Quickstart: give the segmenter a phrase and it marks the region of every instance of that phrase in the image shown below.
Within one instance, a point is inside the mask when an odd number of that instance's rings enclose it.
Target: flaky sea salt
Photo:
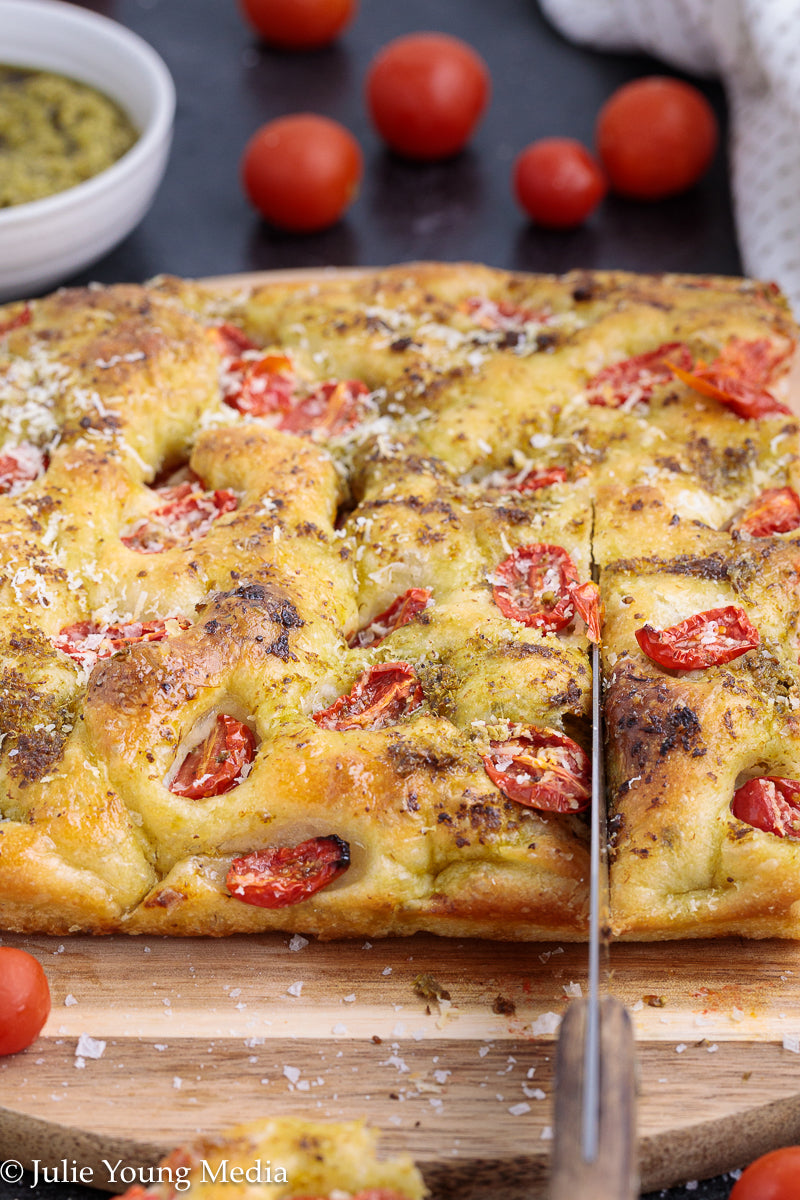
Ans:
[[[76,1057],[95,1059],[99,1059],[105,1050],[106,1046],[106,1042],[102,1040],[96,1039],[87,1034],[83,1033],[80,1036],[74,1052]]]

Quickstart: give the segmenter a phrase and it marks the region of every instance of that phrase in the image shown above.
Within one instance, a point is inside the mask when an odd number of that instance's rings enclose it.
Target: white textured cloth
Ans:
[[[746,274],[780,283],[800,317],[800,0],[539,0],[544,13],[565,36],[588,46],[609,51],[646,52],[686,72],[721,76],[727,91],[731,118],[732,185],[741,254]]]

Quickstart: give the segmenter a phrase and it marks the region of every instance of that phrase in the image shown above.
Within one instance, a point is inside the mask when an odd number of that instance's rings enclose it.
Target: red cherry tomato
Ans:
[[[521,493],[539,490],[567,480],[568,474],[567,469],[559,466],[554,466],[538,470],[513,472],[506,475],[501,485],[505,489]]]
[[[545,324],[552,314],[543,310],[534,310],[513,304],[504,300],[497,301],[485,296],[470,297],[458,307],[465,312],[482,328],[488,331],[515,332],[523,332],[525,325],[530,323]]]
[[[193,799],[201,799],[226,793],[241,782],[245,768],[252,762],[255,755],[255,738],[248,726],[226,714],[219,714],[212,729],[204,740],[187,754],[169,788],[173,793]]]
[[[365,412],[365,400],[370,391],[360,380],[345,381],[328,381],[317,385],[301,400],[289,408],[276,426],[283,431],[301,435],[319,432],[329,436],[341,435],[358,424]]]
[[[636,640],[647,657],[664,668],[683,670],[704,669],[732,661],[759,645],[760,639],[759,631],[753,626],[743,609],[736,606],[727,606],[698,613],[667,629],[658,630],[648,624],[635,631]]]
[[[0,494],[16,494],[42,474],[47,467],[47,458],[39,448],[30,442],[23,442],[18,445],[10,448],[0,456]]]
[[[634,404],[648,402],[656,387],[669,382],[678,367],[687,371],[692,366],[692,358],[688,346],[679,342],[664,344],[655,349],[606,366],[589,379],[586,386],[587,399],[590,405],[617,408],[627,403]]]
[[[246,351],[258,350],[260,348],[240,328],[229,323],[222,323],[221,325],[212,327],[208,332],[210,336],[216,340],[222,354],[226,357],[237,357]]]
[[[389,607],[373,619],[370,624],[353,635],[348,645],[362,647],[379,645],[390,633],[410,622],[428,607],[432,596],[432,590],[425,588],[411,588],[397,597]]]
[[[252,204],[272,224],[289,232],[308,233],[323,230],[337,222],[355,198],[363,171],[363,157],[357,141],[345,127],[326,117],[308,113],[279,118],[261,127],[247,142],[242,160],[242,178],[245,191]]]
[[[778,1149],[763,1155],[747,1168],[735,1184],[730,1194],[729,1200],[797,1200],[800,1175],[800,1146],[791,1146]]]
[[[513,169],[513,187],[517,200],[522,208],[537,224],[554,229],[569,229],[580,225],[595,209],[606,193],[607,185],[601,168],[589,151],[575,139],[554,137],[539,140],[526,147],[516,159]]]
[[[32,310],[28,304],[24,303],[21,309],[12,316],[3,321],[0,321],[0,337],[10,331],[30,323],[32,319]]]
[[[328,708],[312,714],[312,719],[322,728],[333,730],[349,730],[353,729],[374,730],[396,723],[416,710],[424,701],[424,692],[412,667],[406,662],[392,662],[375,665],[363,673],[348,694],[340,697]]]
[[[735,530],[746,533],[755,538],[767,537],[774,534],[788,532],[800,527],[800,496],[790,487],[766,490],[753,500],[733,526]]]
[[[496,567],[494,574],[493,598],[503,615],[521,622],[527,626],[556,631],[566,626],[574,616],[575,609],[571,587],[578,582],[577,570],[567,551],[558,545],[530,544],[519,547]]]
[[[53,640],[56,647],[85,666],[91,668],[99,660],[110,657],[126,646],[142,642],[152,642],[166,639],[170,632],[166,621],[159,619],[147,622],[132,621],[124,624],[103,626],[91,621],[78,622],[63,628]],[[189,628],[190,622],[181,617],[171,619],[179,630]]]
[[[389,43],[374,58],[368,70],[366,85],[367,104],[374,124],[382,137],[395,152],[413,159],[436,160],[456,154],[469,140],[486,106],[490,91],[490,77],[485,62],[473,48],[460,39],[442,33],[424,32],[401,37]]]
[[[318,892],[347,870],[350,864],[350,851],[348,843],[335,835],[310,839],[294,847],[267,847],[233,860],[226,878],[226,885],[231,895],[250,905],[273,909],[285,907],[301,902]]]
[[[571,593],[577,612],[585,622],[589,640],[597,643],[601,642],[601,624],[604,613],[604,608],[599,589],[594,582],[589,581],[572,588]]]
[[[603,106],[597,119],[596,138],[598,153],[612,189],[620,195],[639,200],[654,200],[682,192],[698,181],[710,165],[718,140],[717,121],[711,106],[698,89],[678,79],[655,76],[636,80],[618,89]]]
[[[37,1038],[47,1019],[51,1006],[49,987],[45,973],[37,959],[23,950],[11,947],[0,947],[0,1056],[13,1054],[27,1047]]]
[[[284,49],[299,50],[315,49],[332,41],[353,18],[356,8],[356,0],[239,0],[244,15],[255,30],[267,41]]]
[[[202,481],[193,478],[175,486],[154,489],[165,502],[134,524],[127,534],[122,535],[121,540],[126,547],[140,553],[157,553],[191,541],[206,534],[216,519],[224,513],[236,510],[239,501],[230,489],[205,490]]]
[[[565,813],[581,812],[588,807],[591,799],[591,761],[583,749],[569,737],[554,730],[531,726],[514,738],[490,743],[490,752],[482,757],[487,774],[501,791],[511,799],[538,810]]]
[[[746,340],[734,337],[726,345],[718,357],[709,365],[699,359],[689,371],[680,364],[671,364],[674,374],[693,389],[718,401],[744,419],[754,419],[773,414],[791,414],[791,410],[766,389],[766,385],[791,352],[791,348],[778,348],[767,339]]]
[[[800,782],[790,779],[766,776],[750,780],[735,791],[731,807],[733,814],[740,820],[754,827],[781,837],[800,839]]]
[[[297,381],[291,360],[285,355],[268,354],[256,359],[233,359],[227,363],[223,378],[223,399],[226,404],[240,412],[259,417],[275,412],[288,410],[296,387]]]

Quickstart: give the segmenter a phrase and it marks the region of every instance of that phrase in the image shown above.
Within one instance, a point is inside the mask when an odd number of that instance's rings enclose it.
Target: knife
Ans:
[[[622,1002],[607,994],[601,995],[601,981],[607,980],[610,930],[601,675],[599,645],[592,644],[592,800],[590,818],[590,915],[588,996],[571,1003],[560,1026],[556,1057],[554,1143],[551,1164],[550,1200],[634,1200],[639,1195],[636,1156],[635,1081],[634,1037],[630,1017]]]

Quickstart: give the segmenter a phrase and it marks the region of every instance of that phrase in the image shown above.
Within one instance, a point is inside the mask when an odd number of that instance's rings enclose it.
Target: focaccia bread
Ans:
[[[0,310],[0,671],[0,926],[25,931],[220,934],[277,928],[328,937],[430,931],[503,938],[582,938],[587,926],[590,678],[589,641],[600,634],[598,578],[609,616],[604,629],[614,855],[614,925],[627,936],[800,932],[792,906],[800,897],[795,830],[742,827],[736,868],[720,874],[733,794],[746,778],[799,775],[790,753],[757,761],[743,747],[768,744],[747,722],[769,722],[771,745],[789,744],[798,689],[793,555],[800,518],[797,423],[784,403],[795,327],[774,288],[749,281],[577,273],[557,280],[466,265],[421,264],[353,275],[281,280],[241,292],[161,279],[150,285],[83,289]],[[680,673],[640,662],[635,629],[741,603],[764,637],[729,667]],[[728,735],[747,765],[706,777],[676,711],[728,766]],[[667,722],[669,752],[629,730]],[[767,900],[763,889],[773,854],[787,865]],[[675,838],[693,810],[699,833]],[[730,715],[717,693],[736,692]]]
[[[382,1160],[376,1157],[377,1134],[360,1121],[326,1122],[286,1117],[253,1121],[224,1130],[218,1135],[204,1137],[170,1152],[157,1166],[139,1168],[139,1177],[146,1181],[128,1188],[122,1200],[169,1200],[179,1194],[198,1200],[322,1200],[422,1200],[427,1193],[421,1174],[407,1155]]]

